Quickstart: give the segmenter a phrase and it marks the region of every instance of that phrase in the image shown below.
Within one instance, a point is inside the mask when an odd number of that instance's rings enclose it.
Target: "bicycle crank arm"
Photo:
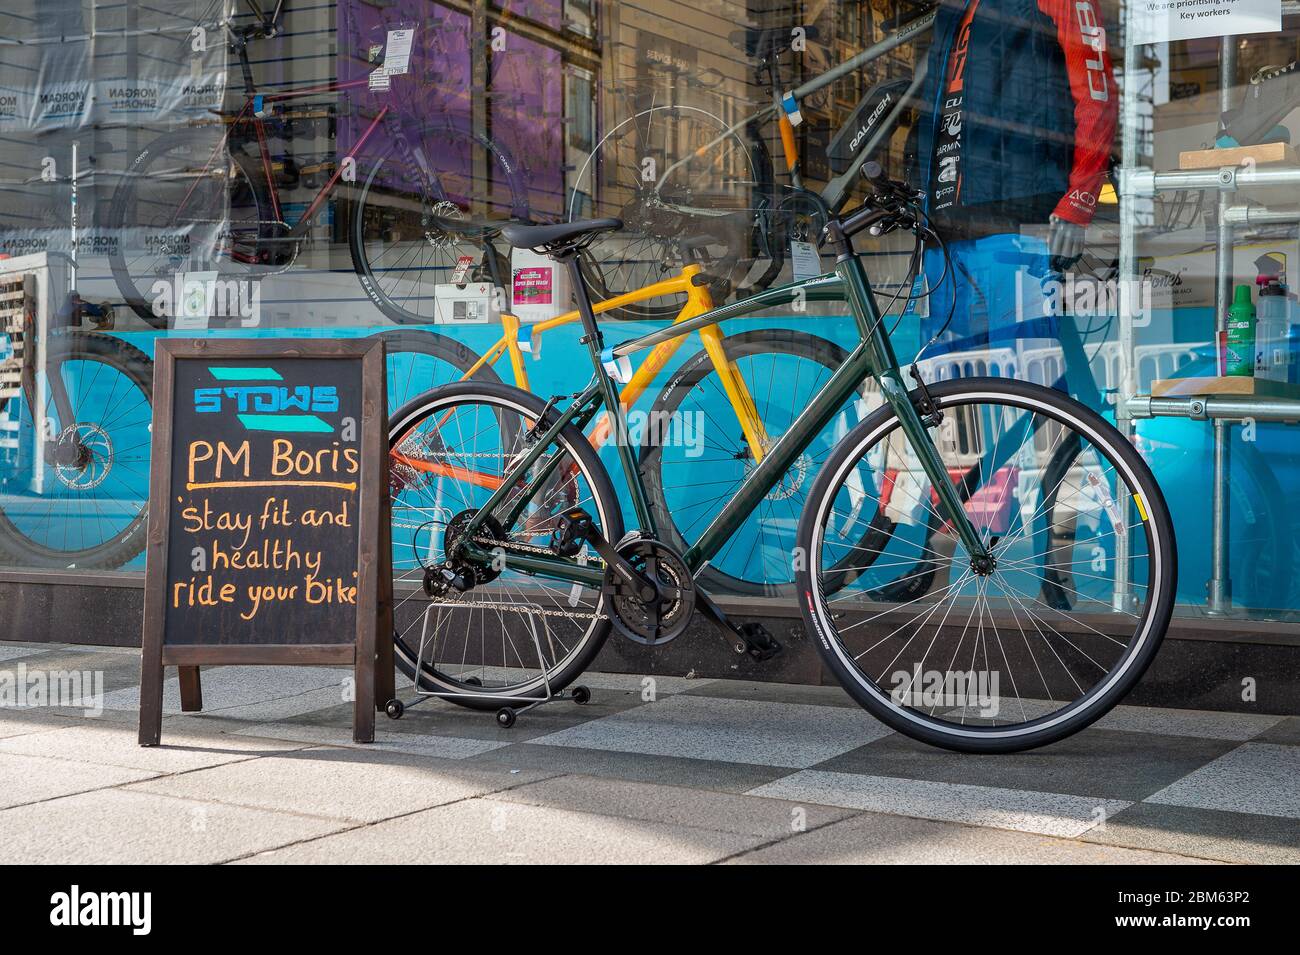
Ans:
[[[604,536],[586,511],[580,508],[574,508],[558,517],[552,539],[552,550],[563,556],[573,556],[581,547],[583,541],[589,542],[609,568],[627,584],[637,588],[639,599],[647,603],[661,599],[670,601],[676,597],[676,593],[667,591],[633,567]]]
[[[696,587],[696,603],[703,613],[723,630],[734,651],[738,654],[747,654],[759,662],[768,660],[780,653],[783,647],[763,625],[758,623],[735,624],[706,592]]]

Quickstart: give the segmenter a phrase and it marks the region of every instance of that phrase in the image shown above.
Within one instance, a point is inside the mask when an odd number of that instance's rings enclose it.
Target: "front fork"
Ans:
[[[836,269],[842,280],[851,307],[868,347],[883,397],[898,418],[900,426],[938,498],[937,514],[951,525],[970,556],[972,569],[981,574],[988,574],[993,568],[993,558],[981,535],[972,522],[927,428],[926,417],[933,423],[940,412],[936,406],[926,407],[924,417],[912,399],[860,261],[851,253],[838,258]],[[922,382],[918,381],[921,395],[928,401]]]

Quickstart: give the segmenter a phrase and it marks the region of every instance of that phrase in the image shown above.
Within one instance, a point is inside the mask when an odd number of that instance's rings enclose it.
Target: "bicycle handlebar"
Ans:
[[[921,225],[922,217],[918,204],[923,195],[904,182],[888,178],[879,163],[873,161],[863,164],[862,174],[872,185],[873,191],[852,213],[828,223],[825,236],[840,255],[852,250],[846,245],[852,237],[864,231],[879,237],[901,228],[915,230]]]

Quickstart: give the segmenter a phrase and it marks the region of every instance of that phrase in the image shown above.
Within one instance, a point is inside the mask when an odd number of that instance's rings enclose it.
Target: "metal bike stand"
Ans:
[[[442,608],[457,609],[472,608],[523,613],[527,612],[528,627],[537,656],[545,693],[540,696],[523,696],[509,697],[510,703],[499,708],[496,713],[496,722],[505,729],[513,726],[519,714],[553,701],[569,699],[580,706],[589,702],[591,697],[589,687],[576,685],[570,690],[553,691],[545,663],[536,621],[544,612],[539,605],[482,601],[470,604],[451,601],[434,601],[427,604],[423,613],[421,636],[417,661],[424,660],[424,650],[430,638],[430,612]],[[386,713],[392,719],[400,719],[406,710],[430,698],[449,699],[475,699],[496,702],[506,699],[499,694],[464,691],[434,691],[419,688],[418,669],[413,688],[417,698],[408,703],[395,698],[386,704]]]

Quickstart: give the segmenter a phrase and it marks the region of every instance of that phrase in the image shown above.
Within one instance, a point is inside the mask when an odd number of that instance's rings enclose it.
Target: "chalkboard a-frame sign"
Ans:
[[[355,672],[354,740],[373,741],[376,702],[392,696],[391,640],[377,641],[377,634],[390,634],[391,576],[388,569],[385,368],[382,340],[249,340],[177,339],[157,343],[139,730],[140,745],[160,743],[164,667],[178,666],[182,710],[201,710],[200,665],[351,665]]]

